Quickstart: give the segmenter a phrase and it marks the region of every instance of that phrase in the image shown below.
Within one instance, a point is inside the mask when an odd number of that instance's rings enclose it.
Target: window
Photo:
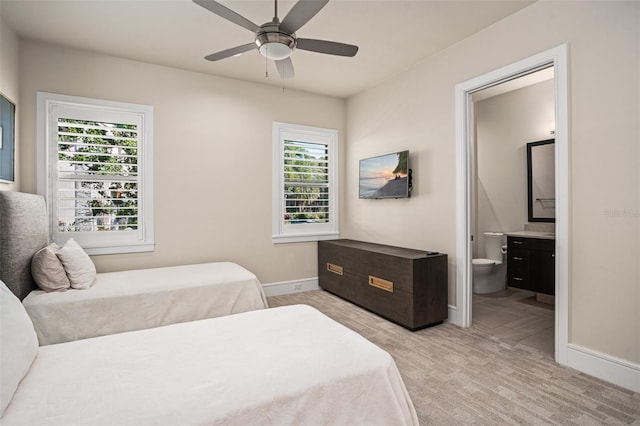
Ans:
[[[152,139],[152,107],[37,92],[38,150],[38,192],[46,197],[49,214],[51,240],[61,244],[72,236],[90,254],[101,254],[152,251],[154,247],[153,236]]]
[[[333,130],[282,123],[273,123],[273,243],[311,241],[335,238],[339,237],[338,222],[337,131]]]

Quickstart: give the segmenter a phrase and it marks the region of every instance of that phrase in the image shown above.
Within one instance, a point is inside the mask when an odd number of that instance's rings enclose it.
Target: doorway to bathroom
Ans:
[[[556,200],[555,257],[551,264],[552,271],[555,265],[555,300],[553,304],[553,321],[554,359],[561,364],[567,364],[568,330],[568,161],[567,45],[562,45],[477,77],[456,86],[457,215],[456,224],[457,245],[456,254],[456,307],[452,322],[463,327],[472,326],[472,320],[480,322],[473,313],[472,270],[472,257],[479,252],[480,240],[473,237],[478,233],[475,204],[482,204],[483,188],[477,190],[475,146],[475,140],[478,129],[475,115],[480,112],[476,110],[473,95],[489,88],[500,90],[498,86],[552,66],[555,110],[552,120],[555,124],[554,145],[556,179],[555,186]],[[518,290],[507,290],[502,300],[507,302],[511,299],[529,299],[525,294],[517,294]],[[497,301],[485,299],[485,303],[495,308]],[[548,132],[552,124],[547,118],[545,126]],[[525,216],[518,228],[522,229],[528,218]],[[527,305],[526,301],[521,301],[515,308]],[[503,162],[497,167],[511,167]],[[496,322],[504,324],[506,316]],[[514,200],[508,200],[511,207],[515,206]],[[526,200],[526,187],[522,191]],[[474,253],[474,241],[477,245]]]
[[[553,141],[555,130],[554,67],[550,66],[471,94],[475,133],[471,149],[471,197],[472,267],[472,326],[499,341],[526,349],[532,349],[554,358],[554,308],[553,285],[545,292],[535,291],[527,276],[530,269],[530,252],[515,246],[510,254],[507,245],[507,236],[524,230],[529,236],[542,235],[548,245],[554,246],[551,235],[555,235],[555,198],[553,191],[555,176],[552,145],[544,172],[551,188],[544,202],[534,202],[535,207],[542,206],[547,217],[542,222],[528,214],[530,177],[528,163],[528,147],[541,141]],[[507,277],[507,266],[512,270]]]

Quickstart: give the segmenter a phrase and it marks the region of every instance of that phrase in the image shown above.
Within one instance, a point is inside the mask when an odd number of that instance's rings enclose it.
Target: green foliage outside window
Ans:
[[[285,203],[285,223],[323,223],[329,220],[328,176],[327,172],[328,156],[324,145],[311,146],[311,144],[290,141],[286,141],[286,151],[284,159]],[[318,146],[322,146],[322,151],[318,150]]]
[[[138,186],[137,182],[138,168],[137,126],[131,125],[60,118],[58,125],[58,147],[59,173],[61,177],[72,176],[66,181],[73,182],[73,189],[60,190],[60,195],[75,198],[75,219],[72,224],[61,225],[59,231],[110,230],[137,229],[138,221]]]

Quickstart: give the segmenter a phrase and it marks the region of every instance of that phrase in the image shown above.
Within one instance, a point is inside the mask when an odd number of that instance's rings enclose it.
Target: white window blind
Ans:
[[[274,123],[273,152],[274,175],[273,180],[273,243],[321,240],[338,237],[337,130],[327,129],[283,123]]]
[[[284,179],[285,223],[295,224],[300,223],[329,223],[331,215],[329,201],[329,165],[328,152],[329,148],[327,144],[284,140]]]
[[[57,204],[58,232],[91,231],[123,231],[136,230],[138,226],[138,190],[139,186],[138,157],[139,134],[138,125],[59,118],[57,122],[57,135],[58,177]]]
[[[49,210],[51,239],[61,245],[72,236],[91,254],[121,253],[153,250],[152,108],[147,106],[38,92],[38,192],[45,196]]]

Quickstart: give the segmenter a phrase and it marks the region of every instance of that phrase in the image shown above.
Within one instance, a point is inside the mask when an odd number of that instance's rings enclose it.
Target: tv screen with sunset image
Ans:
[[[391,198],[405,198],[410,196],[410,171],[408,166],[409,160],[409,151],[403,151],[360,160],[359,173],[359,197],[372,199]]]

